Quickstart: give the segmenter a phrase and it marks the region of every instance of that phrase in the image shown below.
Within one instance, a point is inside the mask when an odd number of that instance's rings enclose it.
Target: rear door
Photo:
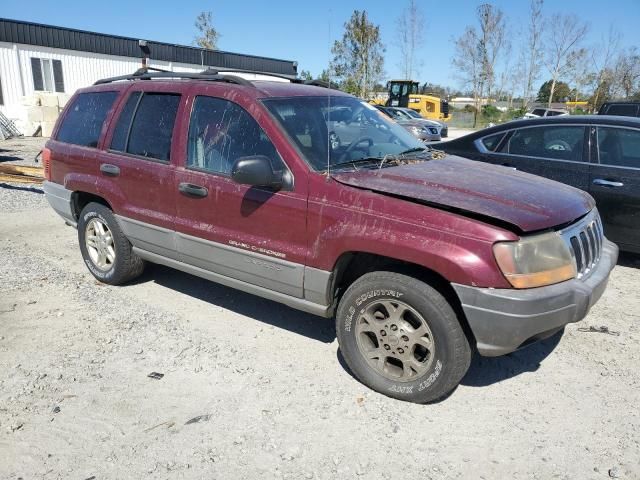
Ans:
[[[541,176],[567,184],[587,191],[589,182],[589,159],[586,138],[586,127],[582,125],[574,125],[554,124],[520,128],[511,131],[506,137],[489,137],[479,140],[484,144],[487,151],[481,154],[481,160]],[[496,151],[490,151],[486,144],[493,147]]]
[[[589,192],[596,200],[604,225],[605,235],[624,249],[640,252],[640,129],[598,126],[593,128],[594,143],[598,147],[594,150],[596,163],[591,168]]]
[[[105,144],[107,148],[100,154],[100,192],[111,204],[125,233],[134,246],[160,255],[175,256],[174,224],[176,212],[174,182],[175,167],[171,164],[175,125],[181,105],[181,94],[162,85],[147,86],[143,92],[140,85],[134,85],[121,105]]]
[[[306,178],[294,178],[291,188],[278,191],[238,184],[230,178],[231,168],[236,159],[244,156],[263,155],[271,159],[273,168],[289,175],[290,171],[267,133],[269,125],[263,126],[257,121],[266,118],[266,113],[254,107],[251,114],[237,103],[214,96],[198,95],[190,99],[190,124],[181,134],[186,140],[186,151],[177,170],[174,185],[177,209],[176,227],[178,248],[182,262],[231,278],[301,298],[303,294],[303,279],[307,248],[306,243],[306,211],[307,207]]]

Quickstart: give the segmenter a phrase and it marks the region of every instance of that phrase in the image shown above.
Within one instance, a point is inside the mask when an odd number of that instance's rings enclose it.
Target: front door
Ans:
[[[183,262],[215,273],[297,297],[303,298],[304,265],[306,258],[306,186],[301,179],[293,179],[291,189],[277,191],[237,184],[230,177],[232,165],[237,158],[254,155],[264,155],[271,159],[274,170],[289,171],[270,139],[253,116],[236,103],[212,96],[197,96],[192,99],[191,116],[187,136],[186,158],[176,172],[175,187],[178,192],[176,225],[178,250]]]
[[[620,245],[623,249],[640,252],[640,130],[631,128],[611,127],[593,127],[594,143],[598,146],[595,152],[597,163],[592,165],[590,177],[591,183],[589,191],[595,199],[603,221],[605,235],[611,240]]]

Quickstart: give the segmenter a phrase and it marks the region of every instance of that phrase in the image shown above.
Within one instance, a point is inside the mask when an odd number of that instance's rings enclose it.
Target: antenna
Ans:
[[[327,90],[327,106],[328,104],[327,113],[327,181],[330,177],[330,171],[331,145],[331,137],[329,129],[330,129],[331,122],[330,118],[331,112],[330,94],[331,90],[331,72],[332,68],[331,61],[331,9],[329,9],[328,16],[328,71],[329,87]]]

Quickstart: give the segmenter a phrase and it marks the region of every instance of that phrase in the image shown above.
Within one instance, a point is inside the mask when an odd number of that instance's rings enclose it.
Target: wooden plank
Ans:
[[[38,177],[43,178],[44,176],[44,171],[42,167],[27,166],[10,164],[6,165],[0,164],[0,173],[15,175],[25,175]]]
[[[39,184],[43,182],[45,178],[32,176],[22,175],[18,175],[3,173],[0,172],[0,182],[12,183],[29,184]]]

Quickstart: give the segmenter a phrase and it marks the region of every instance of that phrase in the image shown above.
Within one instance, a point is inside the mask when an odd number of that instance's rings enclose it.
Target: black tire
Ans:
[[[343,358],[357,379],[374,390],[391,397],[416,403],[426,403],[440,399],[455,389],[469,368],[471,357],[471,348],[454,310],[444,296],[431,286],[410,276],[389,272],[374,272],[363,275],[348,288],[339,304],[336,317],[336,332]],[[430,330],[433,352],[426,355],[427,359],[417,363],[425,370],[415,369],[402,381],[389,378],[388,372],[381,373],[366,359],[361,346],[363,341],[370,342],[371,333],[355,332],[371,322],[365,318],[365,308],[376,308],[377,301],[388,301],[397,306],[400,301],[409,306],[409,316],[413,317],[413,312],[419,314]],[[389,355],[382,367],[396,369],[397,358]],[[392,337],[380,337],[373,342],[380,348],[379,340],[388,342]],[[391,320],[382,320],[383,324],[375,324],[382,327]],[[393,355],[400,355],[391,347]],[[362,335],[368,335],[367,340],[362,340]],[[394,334],[393,341],[398,342]]]
[[[121,230],[111,210],[102,204],[92,202],[86,205],[80,214],[78,221],[78,238],[82,257],[89,270],[96,279],[106,284],[117,285],[127,282],[141,275],[145,266],[144,261],[133,252],[131,244]],[[99,221],[106,225],[112,236],[112,247],[115,252],[115,257],[112,263],[102,269],[92,260],[86,241],[87,226],[94,219]]]

